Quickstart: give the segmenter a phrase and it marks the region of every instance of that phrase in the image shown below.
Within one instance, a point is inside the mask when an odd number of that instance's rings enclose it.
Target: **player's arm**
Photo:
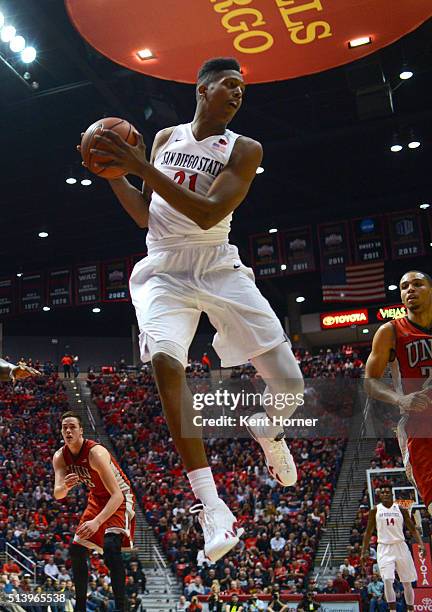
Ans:
[[[37,370],[28,366],[16,365],[8,362],[1,358],[0,359],[0,382],[6,381],[10,379],[23,379],[33,375],[41,375],[41,373]]]
[[[94,520],[100,524],[104,523],[107,519],[111,517],[124,501],[124,496],[118,484],[111,466],[111,458],[109,452],[102,445],[97,445],[91,449],[89,456],[90,466],[97,471],[106,489],[110,494],[110,498],[105,506]]]
[[[361,563],[363,564],[366,560],[368,555],[369,549],[369,545],[371,537],[373,533],[376,529],[376,515],[377,511],[376,507],[370,510],[368,518],[368,522],[366,530],[364,534],[362,545],[361,554]]]
[[[404,411],[421,411],[428,407],[429,401],[426,392],[418,392],[407,395],[397,392],[381,380],[388,362],[391,360],[391,354],[395,347],[394,329],[391,323],[386,323],[379,328],[374,337],[372,346],[372,350],[367,360],[365,370],[365,389],[367,394],[373,398],[396,406],[400,408]]]
[[[64,461],[61,449],[60,449],[54,454],[53,461],[53,465],[55,478],[54,487],[54,499],[62,499],[67,496],[69,490],[77,484],[79,480],[77,474],[71,473],[67,474],[67,467]]]
[[[175,209],[193,221],[201,228],[207,230],[215,225],[240,205],[246,196],[256,173],[256,169],[261,163],[263,154],[262,147],[257,141],[244,137],[239,137],[236,142],[227,165],[215,180],[206,195],[200,195],[179,184],[158,170],[145,159],[145,148],[141,134],[137,146],[133,147],[123,141],[119,135],[109,130],[104,130],[102,136],[96,136],[97,141],[103,142],[106,151],[96,149],[95,153],[103,157],[114,159],[101,167],[119,166],[131,173],[140,176],[151,189],[155,191]]]
[[[425,553],[425,547],[419,532],[414,523],[408,511],[404,508],[400,508],[402,513],[405,525],[408,529],[413,538],[415,539],[423,553]]]
[[[124,177],[109,180],[111,187],[124,209],[140,228],[146,228],[148,224],[149,207],[152,194],[152,188],[144,181],[142,186],[142,190],[137,189]],[[157,152],[168,140],[174,128],[170,127],[160,131],[156,135],[153,144],[150,161],[150,164],[153,165]]]

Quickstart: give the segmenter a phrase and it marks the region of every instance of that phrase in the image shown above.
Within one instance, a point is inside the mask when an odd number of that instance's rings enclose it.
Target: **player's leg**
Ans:
[[[218,248],[214,262],[209,262],[205,282],[205,289],[199,297],[211,322],[218,329],[212,344],[221,358],[223,368],[244,363],[250,359],[264,379],[271,394],[282,393],[285,398],[289,394],[300,400],[281,402],[282,410],[278,411],[274,402],[268,409],[270,414],[289,418],[298,404],[302,403],[303,382],[301,372],[292,352],[281,324],[268,302],[260,292],[255,284],[252,272],[241,264],[236,249],[229,244]],[[266,462],[273,476],[284,486],[289,486],[295,483],[297,479],[295,464],[284,440],[284,432],[282,427],[270,423],[264,426],[250,427],[251,434],[260,443],[266,456]],[[266,416],[262,411],[258,416]]]
[[[411,478],[418,490],[423,501],[431,516],[432,516],[432,447],[431,438],[409,438],[407,442],[407,451],[405,462],[406,471],[408,476],[412,474]]]
[[[411,582],[402,582],[403,587],[404,591],[404,596],[408,611],[409,610],[414,610],[414,603],[415,599],[414,590],[412,586]]]
[[[272,398],[272,403],[265,403],[266,413],[270,418],[277,417],[290,418],[298,406],[303,404],[304,381],[299,367],[288,342],[284,342],[275,348],[252,359],[252,363],[267,385],[263,396]],[[293,486],[297,480],[297,472],[295,464],[290,452],[284,440],[284,427],[276,422],[263,426],[251,426],[249,429],[254,438],[260,443],[266,456],[267,465],[271,474],[284,486]],[[254,418],[261,416],[255,413]]]
[[[395,610],[396,608],[396,594],[393,587],[394,579],[385,579],[384,582],[384,592],[385,598],[390,610]]]
[[[167,276],[144,278],[144,284],[138,282],[140,277],[133,274],[131,278],[131,294],[134,303],[141,332],[140,337],[140,345],[141,357],[143,361],[151,360],[156,383],[169,430],[186,469],[191,486],[195,496],[204,505],[199,510],[199,519],[202,526],[205,540],[205,554],[214,562],[238,543],[242,531],[236,529],[236,519],[218,495],[212,473],[207,461],[203,440],[199,437],[187,438],[182,436],[182,422],[191,422],[194,415],[192,396],[186,381],[185,371],[189,347],[196,330],[201,314],[190,286],[183,287],[178,279]],[[180,253],[177,258],[171,255],[169,260],[188,270],[188,262],[181,259],[185,255]],[[159,262],[159,270],[163,264]]]
[[[73,578],[75,586],[76,600],[75,612],[86,612],[86,605],[88,582],[88,549],[85,547],[75,543],[72,543],[69,550],[72,566]]]
[[[124,563],[121,551],[122,534],[110,532],[105,534],[104,539],[103,552],[104,560],[110,572],[111,584],[113,589],[116,611],[123,612],[125,611],[125,579],[126,575]]]
[[[187,385],[185,373],[185,363],[179,360],[180,355],[174,356],[173,343],[163,342],[153,342],[149,340],[148,344],[152,359],[153,371],[169,429],[177,449],[182,458],[192,490],[196,498],[202,502],[202,506],[197,506],[192,510],[199,513],[198,517],[203,530],[205,542],[204,550],[207,557],[214,562],[218,560],[238,543],[244,529],[237,529],[235,517],[218,494],[212,472],[208,463],[202,438],[182,438],[182,419],[188,419],[191,423],[194,415],[192,395]]]

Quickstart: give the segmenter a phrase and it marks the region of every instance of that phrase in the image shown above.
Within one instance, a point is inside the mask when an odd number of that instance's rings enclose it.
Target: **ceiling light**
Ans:
[[[430,206],[430,204],[428,203],[421,203],[419,207],[424,210],[428,209]]]
[[[397,288],[397,285],[393,284],[391,284],[388,286],[388,290],[392,291],[397,290],[398,286]]]
[[[416,149],[416,148],[420,147],[421,143],[419,141],[415,140],[412,141],[408,143],[408,148],[412,149]]]
[[[4,24],[5,19],[3,14],[0,10],[0,28],[2,28]]]
[[[78,403],[82,403],[82,400],[80,399],[77,400]]]
[[[26,45],[25,37],[17,35],[19,36],[14,36],[14,37],[10,42],[9,44],[11,51],[18,53],[24,50],[24,49]]]
[[[50,307],[48,306],[44,306],[43,309],[44,312],[48,312],[50,311]]]
[[[402,150],[403,148],[403,146],[399,144],[395,144],[391,146],[390,149],[393,152],[398,152]]]
[[[146,60],[154,58],[154,56],[151,50],[147,48],[145,48],[143,49],[138,51],[136,54],[140,60]]]
[[[66,179],[66,183],[72,185],[77,183],[77,179],[73,178],[74,177],[69,177]]]
[[[299,303],[301,303],[305,301],[306,298],[303,296],[299,296],[296,298],[296,302]]]
[[[363,334],[367,334],[369,333],[369,329],[367,328],[363,329],[362,332]]]
[[[38,236],[41,238],[47,238],[49,234],[45,231],[42,231],[38,233]]]
[[[348,43],[348,47],[350,48],[354,48],[365,45],[369,44],[372,42],[372,38],[369,36],[363,36],[365,37],[360,37],[349,41]]]
[[[260,166],[258,166],[258,168],[256,170],[256,174],[262,174],[264,172],[264,168]]]
[[[21,272],[19,272],[15,275],[20,278],[21,277],[23,276],[23,273]]]
[[[3,26],[0,33],[0,37],[3,42],[7,43],[11,41],[15,36],[16,32],[16,30],[13,26],[9,25],[5,26]]]
[[[283,271],[287,269],[287,268],[286,264],[281,264],[280,269],[283,270]]]
[[[32,63],[36,58],[37,53],[35,48],[33,47],[26,47],[21,53],[21,58],[24,63]]]
[[[279,232],[278,231],[278,229],[276,228],[272,228],[268,230],[270,234],[275,233]]]
[[[101,311],[100,307],[94,307],[92,310],[93,313],[100,313]]]
[[[413,75],[413,73],[411,70],[405,69],[400,73],[400,75],[399,76],[401,80],[406,80],[410,79]]]
[[[86,186],[88,186],[92,184],[92,183],[91,179],[87,178],[81,180],[81,185]]]

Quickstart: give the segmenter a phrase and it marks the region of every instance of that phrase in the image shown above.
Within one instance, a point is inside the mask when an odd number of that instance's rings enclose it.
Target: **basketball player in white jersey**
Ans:
[[[385,598],[391,610],[396,610],[396,596],[393,586],[396,570],[404,588],[405,601],[409,610],[414,610],[414,591],[411,583],[417,580],[417,575],[413,559],[405,539],[403,528],[404,524],[416,540],[421,550],[425,554],[425,547],[408,511],[393,501],[392,487],[383,486],[380,490],[380,503],[370,510],[367,528],[363,539],[361,557],[362,565],[368,556],[370,538],[376,529],[378,543],[377,552],[377,560],[380,574],[383,581]]]
[[[288,402],[278,411],[272,406],[266,408],[268,416],[290,417],[303,398],[303,378],[281,324],[267,301],[256,287],[252,270],[244,266],[239,257],[237,248],[228,242],[232,213],[245,199],[262,158],[262,147],[258,142],[228,130],[227,126],[242,105],[245,86],[238,62],[230,58],[216,58],[206,62],[199,71],[196,92],[197,105],[193,122],[164,129],[156,134],[149,163],[146,158],[142,135],[135,147],[129,146],[111,130],[104,131],[98,140],[106,150],[93,152],[112,159],[99,167],[117,166],[144,179],[143,188],[140,192],[124,178],[109,181],[124,208],[141,228],[148,227],[147,241],[148,255],[135,266],[130,281],[131,294],[139,324],[141,357],[144,362],[151,360],[159,393],[171,434],[185,466],[194,494],[202,503],[199,519],[203,529],[206,556],[214,562],[237,544],[243,530],[237,528],[235,517],[218,495],[201,438],[182,438],[181,418],[193,418],[192,399],[185,376],[189,348],[202,312],[206,312],[217,331],[213,343],[224,367],[239,365],[250,359],[267,384],[266,393],[293,394],[296,400]],[[297,480],[296,466],[284,439],[284,430],[270,421],[270,425],[250,426],[250,432],[263,448],[270,473],[282,485],[291,487]]]

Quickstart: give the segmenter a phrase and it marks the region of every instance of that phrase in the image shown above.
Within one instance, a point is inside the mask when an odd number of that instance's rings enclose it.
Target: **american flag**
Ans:
[[[335,273],[323,273],[322,281],[323,302],[355,302],[361,304],[365,302],[377,301],[386,298],[384,278],[384,262],[375,263],[346,266],[344,270],[340,270]]]

